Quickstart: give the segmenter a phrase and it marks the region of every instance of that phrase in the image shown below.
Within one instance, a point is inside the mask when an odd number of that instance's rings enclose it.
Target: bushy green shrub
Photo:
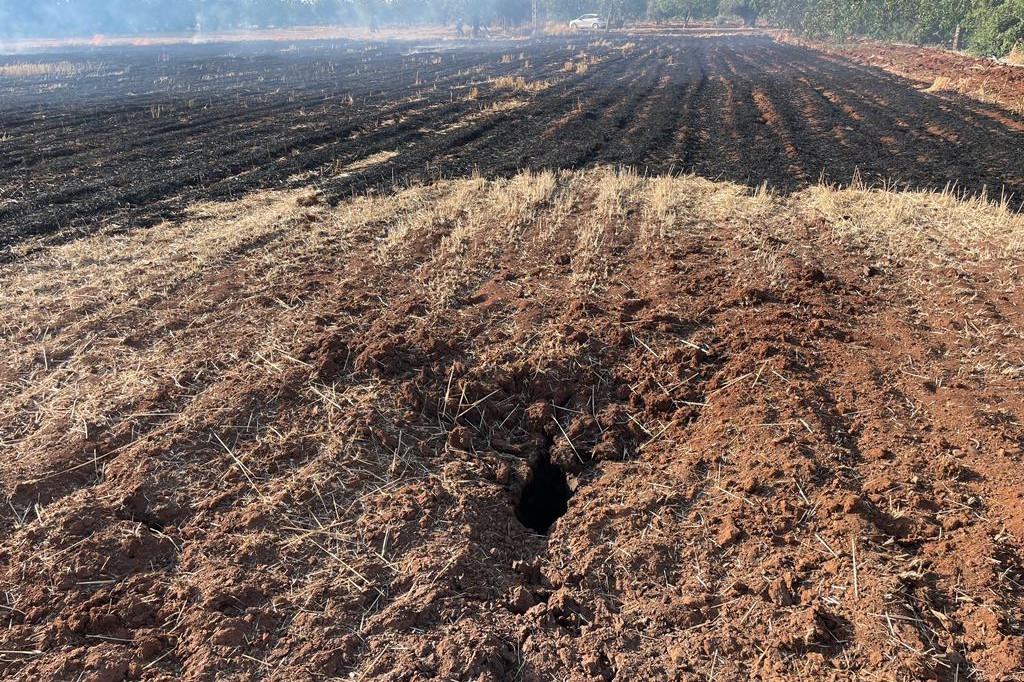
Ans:
[[[1024,40],[1024,0],[976,0],[968,21],[969,31],[967,38],[967,47],[978,54],[1003,56],[1009,54],[1016,44]]]

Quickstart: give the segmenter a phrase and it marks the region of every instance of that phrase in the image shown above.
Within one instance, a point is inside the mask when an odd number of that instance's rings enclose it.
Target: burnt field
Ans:
[[[530,42],[502,42],[457,47],[443,44],[324,42],[125,48],[7,58],[0,67],[0,248],[7,248],[28,236],[80,234],[111,226],[128,228],[174,217],[195,200],[236,198],[254,189],[315,184],[333,200],[369,189],[438,176],[508,176],[521,169],[579,168],[601,163],[630,165],[653,173],[694,171],[702,176],[791,191],[820,181],[847,183],[857,174],[868,183],[887,181],[916,188],[941,189],[953,183],[962,191],[1023,194],[1024,184],[1024,119],[1015,113],[949,93],[922,93],[911,81],[815,51],[755,36],[687,37],[617,35],[556,37]]]

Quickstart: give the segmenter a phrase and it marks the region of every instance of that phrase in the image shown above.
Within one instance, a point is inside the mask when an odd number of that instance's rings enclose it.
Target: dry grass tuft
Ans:
[[[574,277],[591,286],[606,279],[605,262],[609,245],[634,237],[648,244],[668,243],[687,230],[730,234],[735,245],[755,253],[767,280],[781,278],[773,244],[793,234],[793,225],[823,225],[831,239],[858,253],[927,268],[1020,258],[1024,251],[1024,217],[1006,201],[957,197],[954,192],[911,192],[815,187],[788,197],[691,176],[645,178],[631,169],[602,168],[582,173],[523,173],[508,179],[472,178],[411,187],[391,196],[358,197],[336,206],[298,207],[295,192],[265,193],[234,203],[196,205],[187,221],[124,234],[100,234],[57,247],[22,246],[17,265],[0,267],[0,318],[6,321],[0,348],[11,369],[0,380],[0,440],[31,450],[39,424],[59,421],[70,437],[112,419],[138,395],[187,366],[231,364],[230,351],[217,345],[218,335],[229,331],[259,337],[267,326],[295,324],[303,304],[281,292],[313,263],[329,263],[356,248],[389,269],[414,261],[421,263],[408,275],[420,281],[435,309],[448,307],[503,249],[546,249],[552,240],[571,233]],[[140,351],[139,332],[168,327],[183,331],[159,334]],[[173,303],[179,291],[204,281],[195,299]],[[229,287],[214,303],[203,303],[217,287]],[[91,377],[97,374],[119,377],[100,386]]]
[[[939,76],[934,78],[933,83],[922,92],[933,93],[945,91],[958,93],[984,103],[1000,105],[1019,115],[1024,115],[1024,97],[1014,98],[1004,93],[993,92],[984,80],[979,83],[974,79],[967,77],[954,78],[946,76]]]
[[[481,109],[481,114],[490,115],[510,111],[520,108],[528,103],[526,100],[515,98],[509,99],[497,100],[486,106]]]
[[[944,192],[910,191],[898,192],[855,187],[841,190],[820,186],[800,192],[794,199],[796,210],[824,217],[834,238],[851,242],[876,255],[907,262],[922,256],[946,263],[959,263],[966,259],[977,262],[1000,258],[1019,257],[1024,250],[1024,216],[1012,208],[1008,198],[993,201],[984,196],[962,198],[950,189]]]
[[[337,160],[332,164],[330,174],[334,176],[343,177],[349,175],[354,172],[365,169],[372,166],[384,163],[398,156],[399,152],[395,150],[384,150],[347,164],[342,164]]]
[[[1024,44],[1016,43],[1007,56],[1007,61],[1012,64],[1019,65],[1024,65]]]
[[[72,62],[64,60],[55,62],[29,62],[0,65],[0,75],[11,77],[41,77],[39,76],[62,78],[73,77],[98,70],[103,67],[100,63],[92,62]]]
[[[522,91],[535,92],[543,90],[550,86],[549,81],[527,81],[523,75],[516,76],[501,76],[493,78],[489,80],[493,87],[500,89],[506,89]]]
[[[937,76],[929,87],[924,90],[924,92],[936,92],[946,90],[956,89],[952,78],[945,76]]]

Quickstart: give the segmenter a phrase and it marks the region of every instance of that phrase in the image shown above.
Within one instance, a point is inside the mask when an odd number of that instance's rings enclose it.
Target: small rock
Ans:
[[[451,447],[462,450],[473,450],[473,436],[469,429],[463,426],[457,425],[449,432],[447,442]]]
[[[241,645],[252,631],[252,626],[241,618],[226,618],[220,624],[214,632],[210,640],[214,644],[225,646],[237,646]]]
[[[785,607],[791,606],[797,603],[792,587],[793,580],[789,574],[778,578],[771,583],[768,591],[768,595],[772,602],[780,606]]]
[[[508,484],[511,479],[512,472],[512,468],[508,461],[501,460],[498,465],[495,474],[496,481],[500,484],[504,485]]]
[[[962,519],[956,516],[947,516],[942,519],[941,524],[942,529],[946,532],[951,532],[957,530],[963,526],[963,522]]]
[[[861,499],[857,495],[850,493],[843,498],[842,507],[843,512],[847,514],[858,514],[864,510]]]
[[[731,517],[726,517],[722,522],[720,527],[716,536],[716,540],[719,545],[723,547],[730,545],[740,539],[742,532]]]
[[[159,638],[150,634],[136,638],[136,643],[140,656],[145,659],[150,659],[163,649],[163,644]]]
[[[541,429],[552,421],[554,414],[554,410],[551,404],[545,401],[535,401],[526,409],[526,417],[527,421],[532,428],[536,430]]]
[[[531,608],[536,605],[537,602],[533,595],[525,588],[521,586],[516,586],[511,592],[508,601],[508,607],[511,612],[518,614],[524,614]]]

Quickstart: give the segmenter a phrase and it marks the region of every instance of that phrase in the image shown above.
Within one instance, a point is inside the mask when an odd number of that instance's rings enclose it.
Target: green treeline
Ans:
[[[651,0],[659,13],[667,17],[697,17],[706,18],[728,15],[738,16],[752,24],[755,20],[793,30],[811,37],[840,39],[855,36],[966,48],[979,54],[1005,55],[1018,43],[1024,41],[1024,0],[720,0]]]
[[[654,19],[709,19],[732,16],[739,17],[751,25],[755,22],[787,28],[810,37],[842,40],[852,36],[864,36],[893,41],[903,41],[963,48],[982,55],[1006,55],[1016,44],[1024,42],[1024,0],[649,0],[649,7],[644,8],[647,16]],[[606,4],[620,7],[628,12],[635,0],[609,0]]]

